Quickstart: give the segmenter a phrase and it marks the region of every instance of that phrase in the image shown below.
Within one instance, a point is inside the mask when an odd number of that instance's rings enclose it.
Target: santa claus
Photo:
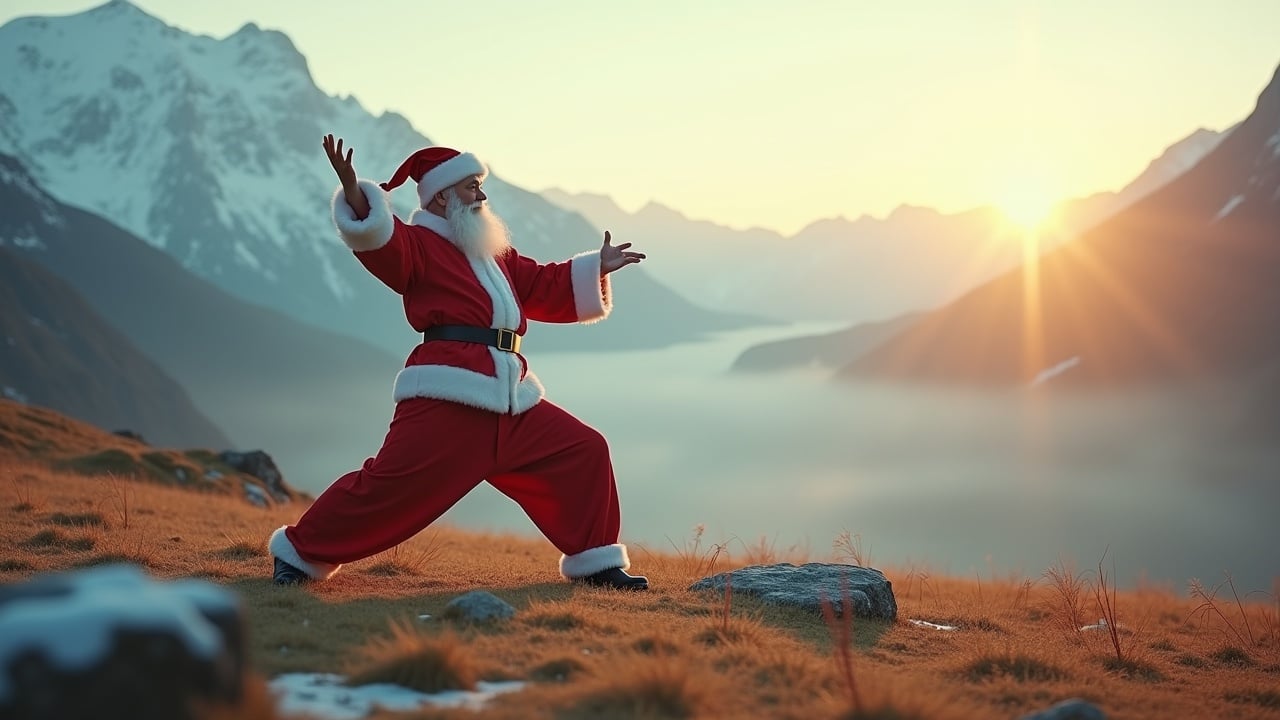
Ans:
[[[604,436],[543,397],[545,391],[519,351],[528,321],[592,323],[609,315],[612,304],[608,274],[645,258],[626,243],[614,247],[607,231],[601,248],[561,262],[541,263],[519,254],[510,244],[507,228],[489,208],[483,186],[488,169],[472,154],[441,147],[424,148],[409,157],[386,184],[357,179],[350,149],[328,134],[322,144],[342,184],[331,200],[337,232],[367,270],[402,298],[408,323],[423,336],[394,381],[395,411],[381,449],[358,469],[341,476],[321,494],[294,525],[279,528],[270,537],[275,583],[292,584],[329,578],[340,566],[398,545],[426,527],[484,480],[517,502],[562,555],[558,568],[565,579],[588,585],[643,591],[648,579],[626,573],[630,565],[625,546],[619,543],[620,513],[609,449]],[[416,182],[420,206],[405,223],[393,215],[387,193],[410,178]]]

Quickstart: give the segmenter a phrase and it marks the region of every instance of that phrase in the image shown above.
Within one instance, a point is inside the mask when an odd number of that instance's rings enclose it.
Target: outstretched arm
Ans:
[[[369,216],[371,209],[368,199],[358,185],[357,179],[352,160],[353,148],[348,148],[344,158],[343,151],[343,140],[339,138],[335,143],[333,134],[327,134],[323,139],[322,144],[341,183],[347,203],[355,214],[357,219],[362,220]]]

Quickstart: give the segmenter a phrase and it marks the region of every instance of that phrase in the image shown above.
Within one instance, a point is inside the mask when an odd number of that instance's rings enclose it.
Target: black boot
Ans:
[[[647,577],[630,575],[620,568],[611,568],[596,573],[592,575],[574,579],[574,582],[595,587],[602,587],[626,590],[641,591],[648,589]]]
[[[274,569],[273,580],[276,585],[299,585],[307,582],[311,579],[305,572],[281,559],[277,557],[274,560]]]

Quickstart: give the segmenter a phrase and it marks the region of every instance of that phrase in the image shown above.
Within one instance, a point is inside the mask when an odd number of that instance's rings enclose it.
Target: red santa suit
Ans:
[[[544,398],[543,387],[520,354],[477,343],[433,339],[415,346],[394,383],[395,412],[381,449],[360,468],[344,475],[323,492],[295,524],[275,530],[268,543],[272,554],[317,579],[329,578],[343,564],[392,548],[423,529],[484,480],[517,502],[562,555],[559,570],[565,578],[583,578],[605,569],[630,567],[625,547],[619,543],[619,506],[608,446],[602,435]],[[372,209],[367,218],[358,219],[339,189],[332,202],[338,234],[370,272],[402,297],[407,320],[419,332],[444,324],[509,329],[524,334],[529,320],[560,323],[597,321],[608,315],[612,306],[608,279],[600,274],[600,252],[583,253],[563,262],[539,263],[512,250],[498,257],[471,257],[454,244],[445,218],[417,209],[406,224],[393,215],[386,191],[371,181],[359,181]],[[425,197],[486,169],[471,154],[454,153],[419,179],[419,194]]]

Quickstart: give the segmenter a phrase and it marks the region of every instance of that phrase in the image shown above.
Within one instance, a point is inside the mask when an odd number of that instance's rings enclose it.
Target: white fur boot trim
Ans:
[[[324,580],[330,578],[342,565],[304,561],[286,536],[284,525],[271,534],[268,547],[271,554],[307,573],[310,578],[317,580]]]
[[[562,555],[560,562],[560,572],[563,577],[570,579],[586,577],[606,569],[619,568],[626,570],[630,565],[625,545],[621,544],[613,544],[594,548],[572,555]]]

